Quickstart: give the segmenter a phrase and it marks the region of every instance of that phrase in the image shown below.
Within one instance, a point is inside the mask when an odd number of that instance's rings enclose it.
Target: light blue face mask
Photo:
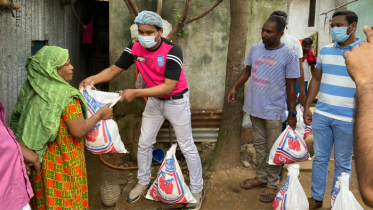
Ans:
[[[155,36],[144,36],[138,35],[139,41],[142,46],[146,48],[151,48],[155,46],[159,40],[157,41],[155,41]],[[157,33],[158,35],[158,32]]]
[[[331,32],[332,38],[335,42],[342,43],[346,41],[350,36],[352,32],[352,30],[350,34],[347,34],[347,30],[351,25],[347,26],[349,27],[336,27],[332,28]]]

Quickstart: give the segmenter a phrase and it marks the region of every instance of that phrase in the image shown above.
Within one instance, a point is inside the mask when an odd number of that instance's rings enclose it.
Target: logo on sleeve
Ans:
[[[157,62],[159,67],[162,67],[164,64],[164,56],[157,56]]]

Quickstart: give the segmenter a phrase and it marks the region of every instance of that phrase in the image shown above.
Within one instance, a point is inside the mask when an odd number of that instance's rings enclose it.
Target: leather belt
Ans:
[[[172,100],[179,99],[183,98],[183,94],[187,92],[188,92],[188,88],[186,88],[186,89],[182,91],[182,92],[166,98],[162,98],[158,97],[159,100]]]

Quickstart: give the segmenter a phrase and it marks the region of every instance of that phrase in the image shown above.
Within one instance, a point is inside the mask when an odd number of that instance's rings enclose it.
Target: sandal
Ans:
[[[268,183],[264,183],[257,177],[256,177],[252,179],[247,179],[242,182],[241,186],[242,188],[248,190],[246,189],[261,188],[266,188],[267,184]]]
[[[277,192],[278,190],[267,186],[263,193],[261,194],[259,199],[261,202],[268,203],[272,203],[273,201],[276,197]]]

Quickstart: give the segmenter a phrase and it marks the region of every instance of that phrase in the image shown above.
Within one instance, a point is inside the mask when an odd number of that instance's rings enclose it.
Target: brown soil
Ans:
[[[115,170],[105,166],[100,161],[97,156],[90,153],[86,153],[89,188],[89,201],[90,209],[182,209],[184,205],[169,205],[158,202],[148,200],[142,197],[137,202],[130,204],[126,202],[126,198],[130,190],[134,187],[137,182],[137,170]],[[257,189],[245,190],[241,188],[241,182],[246,179],[255,177],[256,171],[255,163],[245,154],[241,153],[241,158],[250,162],[251,165],[248,169],[242,166],[225,171],[219,171],[212,173],[204,172],[204,187],[206,194],[201,210],[232,209],[273,209],[271,204],[263,203],[259,201],[259,196],[264,189]],[[99,188],[102,182],[109,182],[119,184],[122,193],[118,201],[114,207],[105,207],[101,202]],[[325,193],[324,206],[320,210],[328,210],[330,207],[330,198],[334,168],[334,161],[331,160],[329,166],[329,172],[327,189]],[[370,209],[363,204],[358,188],[354,161],[352,164],[352,174],[350,188],[355,197],[364,209]],[[309,197],[312,180],[312,172],[308,171],[301,171],[299,179],[302,186],[308,198]],[[126,155],[120,154],[109,154],[103,156],[105,160],[117,166],[128,164]],[[202,159],[204,162],[213,148],[213,144],[202,143],[197,145]],[[177,151],[177,157],[188,184],[189,181],[187,167],[180,151]],[[159,166],[152,166],[152,181],[157,174]],[[284,179],[279,185],[280,189],[285,182],[287,174],[285,170],[284,175]],[[165,151],[169,148],[169,144],[164,144],[162,149]],[[162,146],[157,145],[158,149]]]

